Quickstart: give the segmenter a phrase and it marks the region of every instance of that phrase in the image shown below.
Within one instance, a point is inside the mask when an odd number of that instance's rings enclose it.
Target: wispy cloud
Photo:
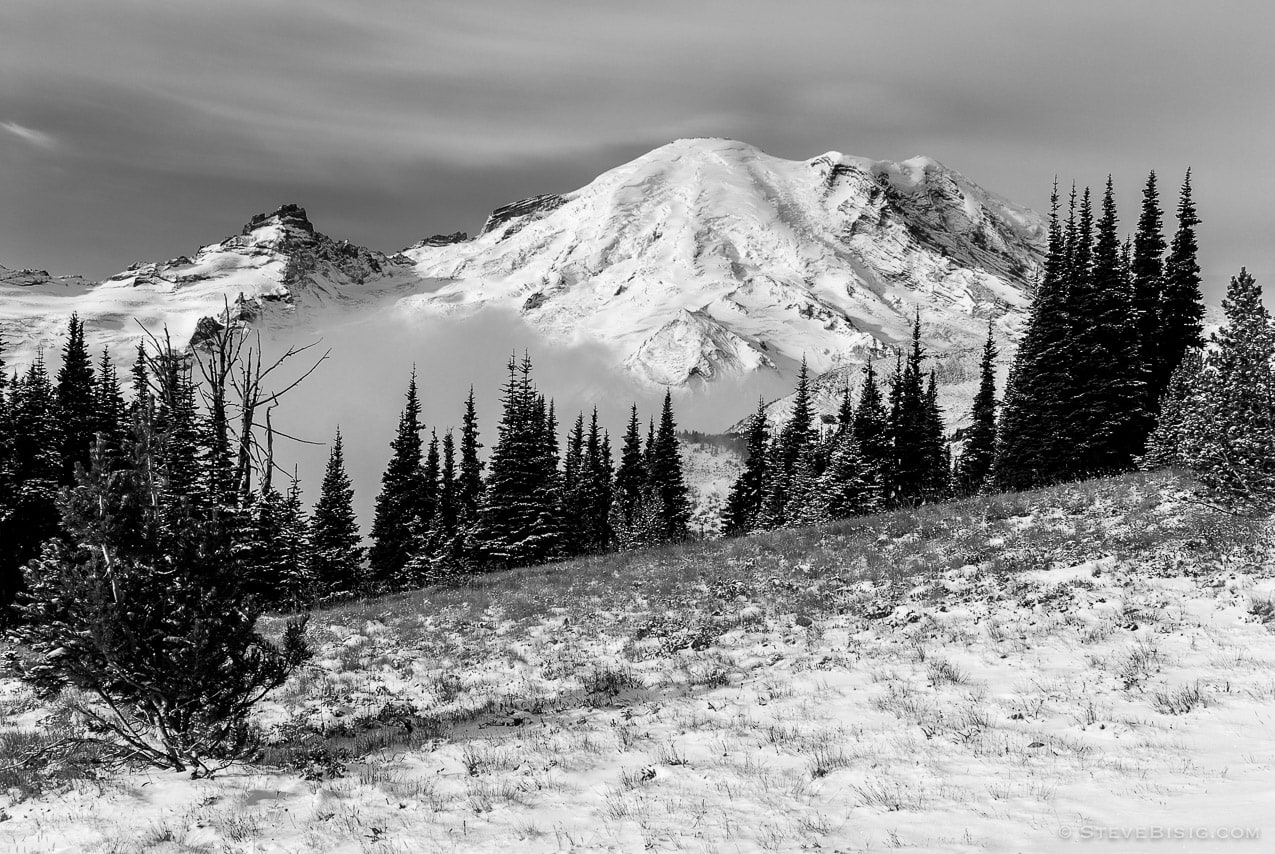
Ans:
[[[3,130],[23,141],[35,147],[46,150],[54,150],[58,145],[58,140],[50,134],[23,125],[15,122],[2,122],[0,126]]]

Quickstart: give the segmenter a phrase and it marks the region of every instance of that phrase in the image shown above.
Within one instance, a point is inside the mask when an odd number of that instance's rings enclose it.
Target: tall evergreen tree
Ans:
[[[488,463],[488,473],[483,500],[471,535],[476,557],[489,567],[502,568],[543,562],[558,557],[562,546],[556,472],[550,472],[551,457],[548,447],[547,427],[548,415],[543,397],[537,394],[531,379],[531,360],[525,355],[520,366],[512,357],[508,365],[509,377],[502,391],[502,414],[498,427],[498,436]]]
[[[1227,323],[1211,338],[1203,369],[1182,418],[1178,447],[1179,454],[1204,488],[1222,500],[1244,509],[1267,511],[1275,507],[1275,330],[1269,312],[1262,303],[1261,289],[1246,269],[1231,280],[1222,306]]]
[[[889,493],[888,475],[890,470],[891,450],[889,427],[889,416],[879,390],[873,363],[869,360],[864,369],[864,379],[860,392],[859,403],[855,410],[852,431],[865,465],[865,476],[875,491],[878,503]]]
[[[689,525],[691,506],[689,491],[685,483],[680,447],[677,435],[670,393],[667,389],[662,408],[659,428],[655,438],[655,447],[649,472],[651,490],[662,506],[662,532],[665,539],[672,542],[684,540],[689,536]]]
[[[1134,239],[1130,271],[1133,293],[1133,309],[1137,324],[1137,338],[1139,346],[1138,369],[1146,385],[1147,409],[1154,412],[1158,406],[1160,393],[1155,381],[1161,360],[1160,316],[1166,243],[1163,231],[1163,215],[1160,205],[1156,173],[1151,171],[1144,186],[1141,210]]]
[[[62,351],[63,363],[57,375],[56,395],[61,444],[61,481],[65,486],[73,483],[75,469],[87,467],[91,445],[97,428],[95,406],[95,379],[91,358],[85,345],[82,320],[74,312],[68,321],[67,339]]]
[[[115,368],[105,347],[99,362],[97,383],[95,387],[94,408],[97,435],[105,450],[107,460],[118,459],[123,449],[128,421],[128,409],[123,398]]]
[[[980,367],[980,384],[972,405],[971,414],[971,425],[965,435],[964,443],[957,467],[956,478],[958,489],[962,494],[971,495],[982,490],[989,477],[994,460],[996,443],[996,414],[995,363],[998,353],[989,323],[988,335],[983,351]]]
[[[625,523],[631,523],[635,507],[640,503],[643,491],[648,480],[637,408],[633,403],[630,418],[624,435],[619,466],[615,474],[616,504]]]
[[[582,473],[585,483],[587,529],[585,540],[589,553],[599,553],[609,550],[613,543],[613,534],[610,524],[610,510],[614,499],[613,466],[609,436],[599,428],[597,408],[593,408],[585,446]]]
[[[846,431],[835,438],[827,468],[819,478],[817,492],[823,502],[822,513],[829,519],[839,519],[871,513],[880,508],[881,498],[879,482],[853,431]]]
[[[951,490],[951,456],[941,409],[938,403],[936,372],[932,369],[929,374],[924,403],[924,451],[926,470],[924,477],[923,501],[939,501],[948,498]]]
[[[321,487],[320,496],[313,509],[310,528],[312,562],[311,572],[318,595],[324,597],[354,592],[364,588],[363,565],[364,551],[353,508],[354,491],[345,469],[342,436],[338,428],[333,442]]]
[[[1187,349],[1202,346],[1202,325],[1204,310],[1200,289],[1201,277],[1197,256],[1198,248],[1196,229],[1200,222],[1192,197],[1191,174],[1188,169],[1181,189],[1177,212],[1178,226],[1171,243],[1164,267],[1159,320],[1160,356],[1149,394],[1157,399],[1163,392],[1173,371]]]
[[[1182,452],[1185,428],[1192,404],[1192,399],[1199,387],[1204,366],[1203,351],[1196,347],[1186,353],[1175,370],[1159,406],[1156,427],[1148,438],[1146,452],[1140,463],[1142,468],[1149,470],[1186,465]]]
[[[372,545],[368,555],[368,583],[375,589],[392,589],[403,584],[402,571],[411,557],[415,541],[412,530],[413,523],[423,518],[430,509],[425,506],[429,499],[422,466],[421,411],[415,373],[413,369],[406,396],[406,402],[391,444],[391,458],[382,477],[382,487],[376,501],[371,532]]]
[[[938,450],[935,442],[933,416],[928,406],[922,364],[926,354],[920,340],[920,321],[918,312],[913,329],[911,348],[901,374],[897,378],[893,395],[896,399],[892,428],[892,478],[894,489],[893,502],[906,506],[913,505],[926,500],[934,481],[935,454]]]
[[[480,441],[473,387],[471,385],[466,402],[462,425],[459,468],[457,486],[458,513],[462,525],[466,527],[476,519],[482,496],[483,488],[482,474],[483,464],[479,458],[479,449],[483,447]]]
[[[769,432],[764,398],[759,398],[757,409],[750,420],[746,436],[746,449],[743,470],[732,485],[728,498],[725,513],[725,532],[728,536],[744,534],[756,528],[763,503],[768,493],[766,479]]]
[[[796,384],[791,415],[771,444],[767,470],[767,493],[761,515],[761,526],[769,528],[783,527],[788,521],[787,506],[796,486],[798,464],[806,447],[817,440],[811,425],[814,415],[810,392],[807,362],[803,357]]]
[[[590,509],[584,474],[584,415],[580,412],[567,438],[566,452],[563,459],[562,494],[564,517],[565,553],[570,554],[582,554],[588,551],[587,541],[589,524],[588,514]]]

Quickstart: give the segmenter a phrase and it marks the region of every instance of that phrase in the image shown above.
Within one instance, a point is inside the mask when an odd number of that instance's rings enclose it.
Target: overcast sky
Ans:
[[[775,155],[802,160],[833,149],[887,160],[929,154],[995,192],[1043,211],[1053,175],[1097,186],[1113,172],[1125,226],[1132,225],[1145,172],[1157,169],[1170,208],[1185,168],[1193,167],[1209,296],[1244,263],[1265,283],[1275,282],[1275,96],[1275,6],[1267,0],[1096,2],[841,0],[835,2],[487,0],[451,3],[357,2],[6,0],[0,8],[0,264],[104,277],[139,259],[166,259],[237,232],[250,215],[290,201],[302,204],[323,232],[391,252],[435,232],[477,231],[490,208],[531,194],[575,189],[609,168],[680,136],[726,136],[746,140]]]

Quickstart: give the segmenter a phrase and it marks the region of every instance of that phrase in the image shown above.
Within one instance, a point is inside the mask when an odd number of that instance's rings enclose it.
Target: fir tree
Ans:
[[[755,529],[763,503],[768,493],[766,479],[769,435],[764,397],[759,399],[757,409],[750,420],[746,436],[746,450],[743,470],[732,485],[727,501],[725,516],[725,533],[729,536],[744,534]]]
[[[58,489],[63,470],[61,458],[57,403],[41,352],[10,390],[6,406],[8,417],[8,476],[11,486],[7,499],[7,516],[0,524],[0,622],[5,620],[10,604],[23,585],[21,566],[39,555],[42,544],[59,533]]]
[[[1172,240],[1165,263],[1160,306],[1160,356],[1150,392],[1157,400],[1167,386],[1170,376],[1187,350],[1202,345],[1202,325],[1204,310],[1200,289],[1201,277],[1197,257],[1198,249],[1196,228],[1200,223],[1192,197],[1191,174],[1188,169],[1181,189],[1177,213],[1178,228]]]
[[[371,532],[372,546],[369,552],[368,583],[375,589],[392,589],[403,584],[402,571],[411,557],[414,544],[412,524],[426,516],[428,496],[422,469],[421,410],[417,390],[416,375],[413,369],[406,396],[406,402],[391,444],[391,458],[382,477],[382,487],[376,501]]]
[[[100,357],[94,400],[94,417],[98,441],[103,445],[108,461],[117,458],[122,451],[126,436],[126,429],[128,422],[128,409],[124,401],[114,366],[105,347]]]
[[[911,348],[901,374],[897,378],[893,395],[896,399],[892,428],[892,479],[894,487],[893,502],[908,506],[925,501],[933,486],[935,458],[938,449],[935,442],[933,416],[927,402],[922,363],[926,356],[920,341],[920,323],[919,312],[913,328]]]
[[[957,466],[956,481],[961,494],[972,495],[983,489],[988,480],[995,455],[996,441],[996,414],[995,363],[998,353],[989,323],[988,336],[984,347],[980,368],[980,384],[972,405],[971,414],[971,425],[966,433],[963,447]]]
[[[689,491],[685,483],[679,442],[677,436],[670,392],[666,390],[658,432],[655,438],[655,446],[649,470],[649,481],[652,494],[657,496],[662,507],[662,534],[666,541],[677,542],[688,538],[691,507]]]
[[[631,408],[631,416],[625,431],[621,452],[620,463],[615,475],[616,506],[625,525],[632,521],[634,509],[641,500],[642,494],[648,480],[640,430],[640,425],[636,404]]]
[[[831,518],[828,510],[827,495],[824,491],[817,460],[819,454],[816,443],[810,442],[802,448],[793,472],[789,494],[785,510],[785,524],[789,526],[809,526],[827,522]]]
[[[85,346],[83,324],[74,312],[68,321],[67,340],[62,351],[63,363],[57,375],[56,395],[61,444],[60,448],[62,465],[61,481],[65,486],[73,483],[76,466],[87,467],[90,449],[97,429],[95,406],[95,380],[91,358]]]
[[[479,440],[479,433],[473,387],[471,385],[466,403],[462,424],[459,470],[457,484],[457,496],[459,525],[463,528],[467,528],[475,521],[482,499],[483,487],[482,474],[483,464],[479,458],[479,449],[483,447]]]
[[[531,380],[531,360],[525,356],[520,366],[512,357],[508,365],[509,377],[502,391],[502,414],[497,430],[498,436],[488,463],[488,473],[483,500],[471,535],[476,559],[490,567],[503,568],[543,562],[558,556],[561,546],[556,472],[548,470],[552,457],[548,449],[547,422],[548,415],[543,398],[537,394]]]
[[[342,436],[338,428],[333,442],[321,487],[320,496],[313,509],[310,527],[312,562],[311,573],[318,596],[323,597],[352,593],[365,587],[362,573],[364,552],[353,508],[354,491],[345,469]]]
[[[888,478],[891,454],[889,427],[889,416],[879,390],[873,365],[870,360],[864,367],[864,378],[857,407],[855,411],[852,432],[864,461],[865,467],[864,475],[875,491],[878,501],[882,501],[889,492]]]
[[[823,502],[823,513],[830,519],[839,519],[871,513],[879,509],[881,502],[880,486],[870,463],[863,453],[859,441],[852,430],[836,437],[827,467],[819,480],[817,491]]]
[[[1153,413],[1158,406],[1161,389],[1157,388],[1155,380],[1161,360],[1160,314],[1166,244],[1163,231],[1163,215],[1160,205],[1156,174],[1153,170],[1148,176],[1143,192],[1141,210],[1133,243],[1132,257],[1129,265],[1133,294],[1133,312],[1137,323],[1138,357],[1138,369],[1144,382],[1147,396],[1146,408]]]
[[[1227,323],[1212,337],[1201,376],[1186,405],[1179,430],[1178,453],[1205,489],[1224,501],[1243,509],[1266,511],[1275,506],[1275,366],[1275,335],[1268,312],[1262,303],[1260,287],[1245,269],[1231,281],[1222,305]]]
[[[922,496],[925,501],[939,501],[948,497],[951,490],[951,456],[937,395],[937,380],[935,370],[930,370],[924,403],[924,444],[925,470]]]
[[[803,358],[794,393],[792,414],[771,445],[767,469],[767,495],[763,505],[759,524],[767,528],[780,528],[788,522],[787,506],[794,489],[798,463],[807,447],[815,441],[815,435],[811,428],[814,413],[810,395],[807,361]]]
[[[1159,413],[1156,426],[1147,441],[1146,452],[1140,462],[1142,468],[1150,470],[1186,465],[1182,453],[1183,434],[1192,399],[1200,383],[1204,362],[1202,350],[1197,348],[1188,351],[1175,370],[1168,387],[1157,408]]]
[[[589,524],[587,516],[590,510],[584,478],[582,472],[584,465],[584,417],[581,411],[568,435],[566,451],[563,462],[562,493],[564,516],[565,552],[572,555],[585,553],[589,550],[586,543]]]
[[[614,537],[610,524],[610,511],[614,498],[614,467],[609,436],[605,431],[600,431],[596,406],[592,412],[588,436],[586,440],[583,471],[587,482],[587,516],[589,523],[586,533],[586,542],[590,553],[602,553],[611,549]]]

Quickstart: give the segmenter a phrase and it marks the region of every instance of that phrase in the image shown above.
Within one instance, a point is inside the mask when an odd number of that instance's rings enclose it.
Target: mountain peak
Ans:
[[[314,227],[308,219],[305,209],[296,204],[290,203],[282,205],[272,212],[268,213],[260,213],[252,216],[248,224],[242,229],[242,235],[247,236],[260,229],[272,226],[276,226],[301,231],[311,235],[315,233]]]

